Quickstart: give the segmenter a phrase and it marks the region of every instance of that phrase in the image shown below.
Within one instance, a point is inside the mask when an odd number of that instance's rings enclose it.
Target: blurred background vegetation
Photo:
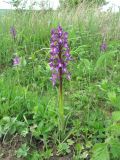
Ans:
[[[106,4],[106,1],[104,0],[60,0],[61,7],[72,7],[80,5],[80,3],[85,3],[91,5],[102,5]]]

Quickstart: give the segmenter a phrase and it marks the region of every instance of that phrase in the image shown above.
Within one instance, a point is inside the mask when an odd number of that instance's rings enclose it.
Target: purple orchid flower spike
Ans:
[[[107,48],[107,44],[104,42],[103,41],[100,47],[100,50],[103,52],[105,52]]]
[[[10,32],[14,40],[16,39],[16,30],[14,26],[13,26],[10,28]]]
[[[16,55],[13,59],[13,66],[18,66],[20,63],[20,58],[17,56]]]
[[[57,26],[59,27],[55,29],[52,29],[51,34],[50,46],[51,50],[50,55],[51,53],[50,61],[49,66],[50,64],[50,69],[52,73],[52,74],[51,80],[54,87],[58,79],[59,83],[59,111],[60,123],[59,128],[60,126],[60,131],[63,131],[64,129],[64,113],[63,100],[62,87],[63,89],[62,83],[63,79],[63,75],[66,75],[66,79],[69,80],[71,79],[70,74],[67,69],[68,63],[71,59],[70,50],[68,44],[68,33],[63,31],[63,28],[61,26]]]
[[[68,33],[63,31],[62,27],[60,26],[59,25],[57,29],[52,29],[51,32],[51,39],[50,44],[51,50],[50,55],[51,53],[50,61],[49,66],[50,64],[50,68],[52,72],[52,77],[51,79],[53,83],[54,86],[57,80],[58,78],[58,80],[62,79],[63,74],[66,74],[67,79],[70,79],[70,75],[67,69],[68,62],[71,60],[70,50],[68,44]],[[55,76],[56,74],[56,78],[54,78]]]

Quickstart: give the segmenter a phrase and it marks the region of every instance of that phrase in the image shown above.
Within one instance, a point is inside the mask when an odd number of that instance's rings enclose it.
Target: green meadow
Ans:
[[[50,10],[36,11],[8,11],[10,12],[0,11],[0,17],[0,159],[3,160],[120,160],[120,13],[104,12],[100,11],[96,6],[90,7],[81,5],[76,8],[71,9],[61,9],[54,11]],[[59,81],[54,87],[50,79],[51,73],[49,64],[50,54],[50,45],[51,29],[57,27],[61,25],[64,31],[68,32],[68,42],[72,59],[69,63],[68,67],[71,74],[71,80],[63,79],[63,94],[64,116],[64,127],[62,131],[59,128],[59,105],[58,101],[59,93]],[[13,60],[15,56],[19,57],[20,63],[17,65],[13,65]],[[13,26],[16,32],[15,40],[10,31]],[[104,42],[106,48],[101,48]]]

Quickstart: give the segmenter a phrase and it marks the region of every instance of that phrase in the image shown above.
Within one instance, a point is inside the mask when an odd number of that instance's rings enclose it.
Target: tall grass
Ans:
[[[94,7],[90,7],[84,4],[82,4],[76,8],[70,9],[72,10],[67,9],[54,11],[24,11],[20,12],[12,11],[0,17],[0,36],[1,40],[0,47],[1,51],[0,58],[0,62],[1,64],[5,63],[9,61],[14,51],[12,50],[11,52],[11,47],[13,44],[13,42],[10,35],[10,27],[14,25],[17,31],[17,36],[19,40],[19,45],[21,45],[23,49],[27,48],[28,45],[30,49],[26,52],[31,55],[31,52],[35,52],[41,49],[49,47],[50,29],[60,24],[66,29],[67,29],[70,35],[69,38],[72,41],[74,38],[74,44],[80,37],[84,37],[83,38],[86,42],[90,40],[90,37],[94,37],[95,39],[99,37],[100,39],[104,37],[107,39],[119,39],[120,37],[120,13],[103,12],[98,8]]]

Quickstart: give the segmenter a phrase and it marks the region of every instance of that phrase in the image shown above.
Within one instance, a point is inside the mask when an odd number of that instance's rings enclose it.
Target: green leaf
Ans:
[[[112,119],[115,123],[116,122],[120,120],[120,111],[116,111],[112,113]]]
[[[120,156],[120,140],[118,139],[112,139],[110,142],[110,151],[113,157],[115,158],[119,158]]]
[[[51,159],[49,158],[53,156],[52,149],[47,149],[47,150],[40,153],[41,157],[44,159]]]
[[[114,54],[113,52],[109,52],[105,54],[102,54],[98,59],[96,63],[95,70],[97,71],[103,69],[107,66],[111,66],[110,65],[112,66],[112,61]]]
[[[116,98],[116,93],[114,92],[109,92],[108,95],[109,100],[114,104],[114,101],[115,103],[117,96]]]
[[[73,145],[74,143],[74,141],[70,139],[68,139],[67,142],[69,146]]]
[[[120,124],[119,123],[115,123],[111,125],[108,129],[111,133],[113,136],[120,136]]]
[[[70,146],[66,143],[60,143],[58,146],[58,150],[57,155],[66,155],[66,153],[70,153]]]
[[[26,143],[22,145],[21,148],[19,148],[16,152],[16,154],[18,158],[22,157],[26,157],[28,154],[29,148]]]
[[[93,154],[91,160],[110,160],[109,154],[107,146],[107,144],[103,143],[97,143],[99,144],[95,144],[95,146],[93,148]]]
[[[39,152],[37,151],[33,151],[31,155],[29,155],[28,160],[42,160],[42,158]]]

